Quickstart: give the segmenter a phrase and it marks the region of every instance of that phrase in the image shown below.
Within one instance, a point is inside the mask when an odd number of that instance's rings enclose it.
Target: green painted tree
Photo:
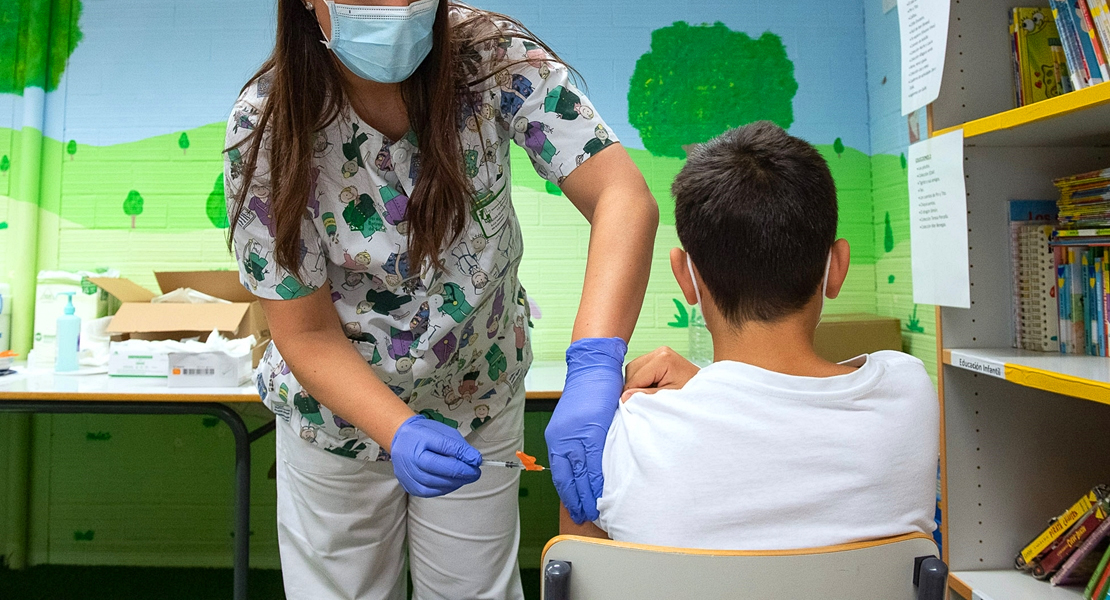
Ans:
[[[890,215],[889,210],[885,215],[884,240],[884,250],[888,253],[892,251],[894,247],[894,239]]]
[[[7,222],[5,220],[4,222],[0,222],[0,230],[4,230],[8,229],[9,226]]]
[[[70,140],[66,147],[66,152],[70,156],[71,160],[74,160],[74,156],[77,151],[77,144],[75,140]]]
[[[3,0],[0,4],[0,92],[21,95],[26,87],[39,87],[48,92],[56,89],[70,56],[82,38],[79,23],[82,6],[81,0]]]
[[[183,154],[186,154],[189,147],[190,143],[187,133],[183,132],[179,138],[178,143],[179,147],[183,150]]]
[[[126,215],[131,216],[131,228],[135,230],[136,224],[136,217],[142,214],[143,210],[144,201],[141,195],[135,190],[131,190],[128,195],[123,205],[123,209]]]
[[[799,87],[794,77],[794,67],[779,36],[766,32],[756,40],[744,33],[731,30],[722,23],[693,26],[684,22],[678,22],[653,32],[650,51],[638,59],[631,81],[628,95],[630,123],[637,129],[646,148],[654,155],[685,158],[684,145],[705,142],[730,128],[761,120],[769,120],[787,129],[793,122],[792,101]]]
[[[10,159],[8,155],[3,155],[0,159],[0,173],[6,174],[10,170],[11,164]]]
[[[903,153],[901,154],[900,155],[900,163],[901,167],[905,170],[907,167],[907,161],[906,157],[904,153]]]
[[[229,227],[224,186],[224,175],[222,172],[218,175],[213,189],[207,199],[206,206],[206,213],[209,220],[216,228],[225,229]]]
[[[841,138],[839,137],[835,139],[833,146],[834,152],[837,154],[838,158],[841,157],[845,150],[845,147]]]

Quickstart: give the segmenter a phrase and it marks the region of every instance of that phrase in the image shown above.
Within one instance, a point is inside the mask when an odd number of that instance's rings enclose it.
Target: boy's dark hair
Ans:
[[[827,257],[836,236],[838,213],[836,187],[826,161],[811,144],[790,135],[773,123],[762,121],[732,130],[690,150],[687,164],[673,183],[677,233],[723,316],[736,326],[748,321],[775,321],[804,307],[818,291],[825,273]]]

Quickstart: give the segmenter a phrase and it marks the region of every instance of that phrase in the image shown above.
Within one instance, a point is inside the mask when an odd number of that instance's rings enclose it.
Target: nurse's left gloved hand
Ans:
[[[481,472],[482,455],[466,441],[457,430],[417,414],[405,421],[398,429],[392,441],[391,454],[395,475],[407,493],[419,497],[435,497],[445,495],[479,479]]]
[[[607,434],[617,409],[624,385],[623,362],[628,346],[621,338],[589,338],[575,341],[566,351],[568,371],[563,392],[545,432],[553,481],[561,500],[575,523],[598,520],[597,501],[603,492],[602,455]]]

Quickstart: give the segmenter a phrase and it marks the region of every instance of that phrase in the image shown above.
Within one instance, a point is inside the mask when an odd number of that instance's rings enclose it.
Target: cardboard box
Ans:
[[[838,315],[825,315],[816,331],[815,348],[818,354],[829,361],[840,362],[863,354],[886,350],[902,351],[902,334],[899,319],[865,314],[840,314]]]
[[[207,352],[203,353],[170,353],[168,359],[169,372],[167,386],[174,388],[217,387],[237,387],[249,381],[252,371],[252,362],[250,354],[236,357],[223,352]]]
[[[228,301],[230,304],[188,304],[150,303],[158,295],[127,279],[93,278],[92,282],[122,303],[106,330],[113,340],[137,339],[156,340],[179,340],[198,336],[203,342],[214,329],[230,340],[254,335],[256,342],[252,355],[252,366],[257,366],[270,340],[270,333],[260,304],[239,282],[238,272],[232,271],[203,271],[199,272],[155,272],[156,279],[163,294],[185,287]]]

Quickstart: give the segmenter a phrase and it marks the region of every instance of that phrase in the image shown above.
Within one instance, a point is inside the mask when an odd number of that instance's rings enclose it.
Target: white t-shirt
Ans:
[[[604,486],[597,523],[613,540],[687,548],[763,550],[818,547],[917,532],[933,532],[939,431],[939,408],[935,389],[920,360],[900,352],[884,351],[847,361],[858,370],[848,374],[825,378],[789,376],[738,362],[719,362],[701,370],[683,389],[636,395],[620,406],[607,437],[603,458]]]

